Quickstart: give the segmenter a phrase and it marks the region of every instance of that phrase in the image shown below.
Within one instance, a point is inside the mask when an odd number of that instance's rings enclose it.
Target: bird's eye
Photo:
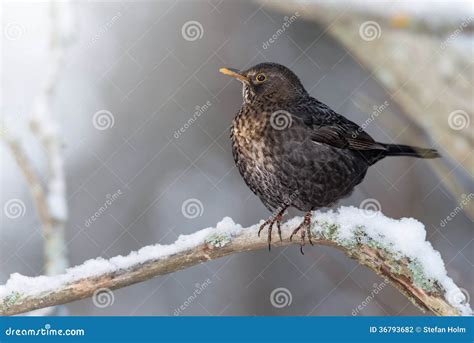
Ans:
[[[265,74],[261,73],[257,75],[255,79],[256,79],[256,81],[260,83],[264,82],[267,78]]]

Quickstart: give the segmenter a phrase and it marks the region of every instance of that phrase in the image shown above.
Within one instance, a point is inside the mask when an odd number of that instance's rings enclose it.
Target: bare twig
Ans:
[[[175,272],[197,264],[235,253],[262,249],[267,247],[266,239],[257,237],[256,232],[258,226],[230,231],[218,229],[205,229],[188,236],[182,236],[171,246],[152,246],[146,247],[125,257],[120,256],[107,260],[91,260],[81,266],[70,269],[63,276],[29,278],[15,274],[5,286],[0,286],[0,297],[1,315],[12,315],[45,307],[66,303],[93,296],[94,292],[104,288],[112,290],[124,287],[150,279],[156,276]],[[353,243],[347,243],[337,238],[337,226],[327,223],[312,229],[315,243],[332,246],[339,249],[359,263],[368,267],[391,282],[396,288],[422,310],[427,310],[439,315],[454,315],[467,314],[445,297],[446,290],[436,281],[428,286],[424,284],[422,272],[413,270],[413,260],[405,256],[399,256],[375,241],[367,240],[366,235],[364,242],[356,239]],[[275,246],[284,246],[292,243],[289,239],[293,224],[282,226],[283,240],[275,242]],[[464,304],[468,313],[470,308]],[[28,289],[27,283],[34,290]],[[453,284],[455,290],[460,290]]]
[[[2,135],[14,157],[20,170],[24,177],[29,188],[40,223],[43,237],[44,265],[44,270],[47,275],[52,275],[59,274],[65,271],[68,265],[65,253],[66,249],[62,246],[64,241],[62,226],[58,226],[59,222],[52,217],[50,209],[48,205],[47,196],[37,173],[34,169],[22,146],[17,139],[10,136],[8,130],[4,130]],[[50,313],[52,309],[47,309],[46,314]]]
[[[50,1],[50,10],[51,25],[50,32],[50,61],[47,71],[47,75],[40,94],[35,101],[30,123],[31,129],[43,147],[47,159],[48,171],[48,176],[46,188],[46,199],[47,209],[50,219],[50,230],[44,231],[45,245],[45,269],[48,276],[64,272],[68,265],[64,235],[64,227],[67,220],[66,187],[63,163],[61,153],[61,140],[58,125],[52,115],[52,109],[56,85],[58,84],[59,74],[67,49],[73,40],[73,20],[68,1],[60,2]]]
[[[33,167],[21,143],[8,128],[4,130],[3,136],[27,182],[41,224],[44,242],[44,268],[47,275],[53,275],[63,273],[68,265],[66,254],[66,246],[64,242],[64,227],[67,220],[67,212],[65,178],[61,153],[61,142],[58,125],[52,116],[53,99],[61,68],[66,50],[72,40],[71,17],[68,1],[60,3],[53,1],[50,4],[51,25],[50,30],[50,62],[46,69],[47,75],[40,94],[36,97],[30,120],[30,126],[32,131],[42,145],[47,161],[48,171],[45,188],[41,183],[40,179]]]
[[[49,214],[46,198],[41,182],[24,151],[20,143],[15,139],[9,135],[6,129],[2,136],[6,142],[16,161],[18,166],[25,178],[32,196],[44,233],[51,231],[51,225],[52,220]]]
[[[50,61],[46,70],[47,75],[41,92],[35,100],[30,120],[30,126],[33,133],[42,145],[47,160],[48,172],[45,188],[41,183],[40,179],[20,142],[8,129],[4,129],[3,136],[27,182],[41,225],[43,235],[44,267],[46,275],[54,275],[64,273],[68,266],[67,251],[64,236],[64,229],[67,218],[67,212],[65,178],[61,153],[61,142],[58,125],[52,116],[53,98],[66,51],[71,42],[73,37],[71,12],[68,1],[60,2],[50,1],[50,8],[51,25],[50,30]],[[52,308],[44,308],[42,314],[52,314]]]

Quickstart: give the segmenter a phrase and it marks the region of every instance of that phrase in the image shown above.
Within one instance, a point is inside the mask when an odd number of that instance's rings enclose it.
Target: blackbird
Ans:
[[[382,143],[376,141],[358,125],[339,114],[326,105],[309,95],[297,76],[285,66],[274,63],[262,63],[242,71],[221,67],[220,72],[235,78],[242,83],[243,104],[233,120],[231,128],[232,151],[235,163],[249,188],[257,195],[273,215],[261,225],[258,234],[268,225],[268,244],[270,250],[272,229],[275,224],[281,241],[281,224],[284,213],[290,207],[306,212],[302,223],[293,230],[289,240],[299,231],[301,236],[300,247],[302,253],[306,234],[311,245],[311,226],[312,212],[316,209],[331,206],[339,200],[350,195],[353,190],[364,178],[369,167],[378,161],[388,156],[406,156],[422,158],[435,158],[440,156],[436,150],[403,145]]]

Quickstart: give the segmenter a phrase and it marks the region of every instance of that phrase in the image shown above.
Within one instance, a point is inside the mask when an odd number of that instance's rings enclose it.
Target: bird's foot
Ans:
[[[258,237],[260,237],[260,235],[261,231],[266,227],[264,226],[268,226],[268,234],[267,239],[269,252],[271,249],[271,245],[272,233],[273,225],[276,223],[280,240],[281,241],[282,241],[281,230],[281,223],[283,219],[283,216],[287,208],[288,207],[285,207],[275,215],[273,215],[260,226],[258,233]]]
[[[313,246],[311,230],[311,225],[312,211],[308,211],[304,216],[304,219],[302,223],[297,227],[293,231],[290,237],[290,242],[292,239],[293,235],[295,235],[299,230],[300,232],[301,240],[300,244],[300,248],[301,254],[303,254],[304,256],[303,247],[305,244],[305,237],[307,233],[309,243]]]

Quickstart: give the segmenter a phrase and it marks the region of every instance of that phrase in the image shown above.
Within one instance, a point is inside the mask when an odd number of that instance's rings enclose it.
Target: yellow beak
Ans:
[[[240,74],[238,70],[230,68],[220,68],[219,71],[224,74],[235,78],[243,82],[248,82],[248,78]]]

